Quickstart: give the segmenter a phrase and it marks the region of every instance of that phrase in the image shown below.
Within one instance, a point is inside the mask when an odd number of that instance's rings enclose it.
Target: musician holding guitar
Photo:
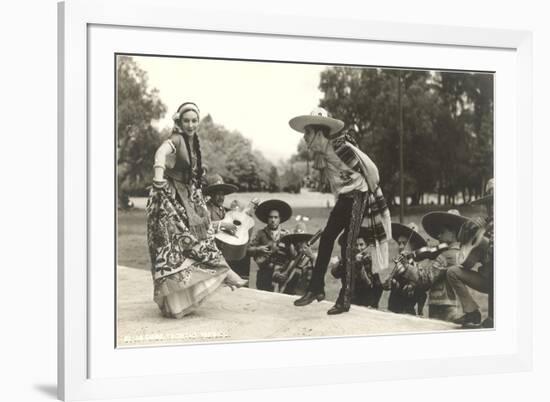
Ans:
[[[273,276],[274,285],[277,292],[292,295],[304,295],[311,278],[316,254],[312,251],[311,247],[320,237],[322,230],[314,234],[306,233],[306,227],[304,221],[308,217],[298,216],[296,219],[298,222],[292,233],[281,238],[280,243],[284,244],[288,257],[288,263],[275,269]]]
[[[463,263],[462,252],[463,245],[459,240],[459,233],[464,224],[473,224],[474,222],[468,218],[460,215],[459,211],[454,208],[446,212],[437,211],[428,213],[422,217],[422,225],[427,234],[441,243],[445,243],[448,245],[447,250],[443,251],[433,262],[430,266],[428,271],[430,276],[429,309],[429,317],[463,324],[463,317],[456,319],[458,309],[457,298],[454,287],[451,285],[452,277],[449,273],[456,269]],[[472,315],[467,315],[467,322],[475,324],[479,324],[480,320],[480,316]]]
[[[231,233],[235,232],[237,228],[233,223],[224,221],[226,213],[229,209],[224,207],[225,196],[232,193],[236,192],[238,188],[235,185],[224,183],[223,178],[217,174],[207,176],[208,186],[203,190],[203,194],[210,197],[206,204],[209,212],[214,230],[217,232],[221,230]]]
[[[274,291],[273,278],[273,274],[276,267],[283,266],[287,261],[286,254],[280,250],[284,245],[279,244],[281,238],[291,233],[279,225],[288,220],[292,214],[292,210],[289,204],[281,200],[273,199],[262,202],[257,208],[255,213],[258,219],[267,224],[264,228],[257,231],[248,248],[248,255],[252,256],[258,265],[258,269],[256,283],[256,288],[260,290],[270,291]]]
[[[450,268],[447,273],[448,281],[457,295],[463,307],[464,315],[455,321],[465,327],[479,324],[481,317],[479,306],[472,297],[467,287],[488,294],[488,316],[480,325],[485,328],[490,328],[494,327],[493,318],[493,246],[494,239],[493,224],[494,220],[493,211],[493,201],[494,179],[490,179],[487,184],[485,196],[471,203],[486,206],[488,217],[484,220],[479,219],[463,227],[459,235],[463,243],[467,244],[468,240],[472,239],[471,249],[479,251],[476,258],[472,258],[473,251],[462,255],[461,265]],[[476,271],[472,269],[475,265],[480,265]]]
[[[219,174],[214,174],[207,177],[208,184],[203,193],[210,198],[206,203],[215,233],[216,243],[230,267],[244,280],[248,280],[250,269],[250,257],[246,255],[246,251],[250,238],[250,234],[254,225],[254,219],[250,216],[257,205],[257,200],[252,200],[249,210],[242,211],[238,208],[231,209],[224,207],[225,196],[234,192],[238,189],[235,185],[224,183],[223,179]]]

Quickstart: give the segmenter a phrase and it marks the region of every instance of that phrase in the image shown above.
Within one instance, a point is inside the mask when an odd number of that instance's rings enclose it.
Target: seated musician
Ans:
[[[372,260],[367,243],[366,238],[368,229],[365,227],[361,227],[355,244],[353,261],[353,282],[354,282],[352,290],[351,301],[352,304],[374,308],[378,308],[380,299],[383,292],[382,284],[378,273],[373,273],[372,266]],[[343,280],[344,270],[344,266],[341,261],[332,267],[331,272],[334,277]],[[344,236],[340,236],[339,243],[342,244]]]
[[[274,268],[273,280],[277,286],[279,292],[291,295],[303,295],[306,291],[312,276],[313,269],[316,253],[312,251],[311,247],[308,243],[315,236],[306,232],[306,226],[303,221],[307,217],[297,216],[298,222],[292,233],[281,238],[280,243],[283,243],[288,257],[288,261],[285,265]]]
[[[453,288],[449,282],[447,273],[449,269],[460,265],[460,243],[458,239],[458,234],[463,224],[472,221],[465,217],[461,216],[457,210],[453,209],[446,212],[432,212],[425,215],[422,219],[422,225],[427,234],[441,243],[446,243],[449,247],[439,255],[427,269],[423,281],[423,285],[429,288],[429,317],[449,321],[453,321],[456,319],[458,307],[456,295]]]
[[[225,217],[226,213],[229,209],[224,206],[225,196],[232,193],[236,192],[238,188],[235,185],[224,183],[223,178],[217,174],[207,176],[207,185],[203,191],[204,195],[210,197],[206,203],[210,216],[214,230],[217,232],[221,230],[225,231],[229,233],[234,233],[236,230],[236,226],[231,222],[222,221]]]
[[[262,202],[257,208],[255,212],[258,219],[267,225],[263,229],[259,229],[249,245],[247,253],[254,258],[258,266],[256,284],[256,288],[260,290],[274,291],[273,278],[274,269],[287,263],[287,255],[279,248],[284,248],[284,244],[279,243],[280,239],[291,233],[280,225],[289,219],[292,214],[292,210],[289,204],[281,200],[272,199]]]
[[[392,222],[392,238],[397,243],[399,256],[395,259],[396,264],[394,271],[388,280],[385,284],[385,288],[390,290],[388,302],[388,310],[397,313],[403,313],[422,316],[424,307],[427,297],[426,288],[419,287],[407,274],[416,271],[420,268],[419,263],[412,258],[411,252],[427,246],[427,242],[418,232],[415,224],[404,225],[400,223]]]
[[[480,238],[477,246],[470,253],[469,257],[461,265],[450,268],[447,273],[448,280],[461,303],[464,314],[454,322],[465,327],[478,325],[481,320],[481,314],[479,306],[472,297],[467,287],[489,295],[488,308],[488,316],[480,325],[485,328],[490,328],[494,327],[493,320],[493,245],[494,240],[493,223],[494,218],[493,211],[493,200],[494,180],[490,179],[487,184],[485,196],[473,202],[472,204],[486,205],[487,217],[484,221],[480,220],[463,226],[459,236],[462,243],[466,242],[472,237],[471,233],[477,232],[481,228],[484,232],[486,238]],[[478,266],[477,271],[472,268]]]
[[[235,185],[224,183],[223,178],[217,174],[212,174],[207,176],[207,185],[203,191],[204,195],[210,198],[206,203],[210,216],[211,221],[215,232],[223,231],[234,235],[237,228],[232,222],[224,220],[226,213],[234,207],[227,209],[224,205],[226,195],[236,192],[238,188]],[[229,266],[244,280],[248,280],[250,269],[250,257],[246,256],[239,260],[232,260],[224,255]]]

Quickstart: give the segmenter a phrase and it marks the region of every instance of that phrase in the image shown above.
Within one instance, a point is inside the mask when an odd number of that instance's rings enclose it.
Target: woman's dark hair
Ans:
[[[193,136],[193,142],[192,147],[197,159],[197,172],[196,177],[193,178],[197,186],[201,188],[203,184],[203,177],[205,173],[202,164],[202,154],[200,146],[200,142],[196,131]],[[179,114],[185,105],[191,105],[195,106],[197,110],[199,110],[198,106],[193,102],[184,102],[178,107],[176,112],[178,115],[177,122],[176,120],[175,125],[179,128],[174,127],[172,132],[175,133],[179,132],[178,128],[181,130],[180,121],[181,117]],[[188,151],[189,151],[189,157],[191,160],[191,145],[186,135],[183,135],[184,140]]]
[[[199,138],[196,132],[193,136],[193,141],[192,146],[190,143],[188,137],[185,135],[182,136],[185,142],[189,154],[189,158],[191,161],[191,145],[195,155],[197,160],[197,165],[196,176],[192,177],[197,187],[202,188],[204,183],[203,184],[203,180],[205,173],[202,164],[202,155]]]
[[[179,113],[183,107],[183,106],[187,105],[191,105],[195,106],[197,110],[199,110],[198,106],[193,102],[185,102],[183,103],[178,107],[176,112]]]
[[[193,148],[197,158],[197,174],[196,183],[199,188],[201,188],[203,183],[202,179],[204,175],[204,172],[202,164],[202,155],[199,138],[197,133],[195,131],[195,133],[193,137]]]
[[[200,118],[200,110],[197,105],[193,102],[183,102],[177,109],[175,114],[173,118],[175,123],[175,125],[179,126],[181,129],[181,110],[187,105],[193,105],[196,109],[197,110],[191,109],[196,113],[197,113],[199,120]]]

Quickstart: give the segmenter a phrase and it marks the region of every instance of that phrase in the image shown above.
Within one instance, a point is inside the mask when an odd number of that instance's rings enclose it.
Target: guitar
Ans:
[[[460,229],[457,237],[461,244],[458,261],[465,269],[471,269],[478,263],[482,263],[484,255],[488,252],[489,240],[485,235],[487,228],[487,221],[483,221],[480,219],[473,221],[464,223]]]
[[[281,284],[278,282],[273,282],[275,288],[275,292],[283,293],[288,285],[292,281],[295,276],[299,274],[295,268],[298,263],[304,256],[304,252],[300,252],[295,258],[291,260],[280,274],[287,279]],[[306,243],[308,247],[314,244],[320,237],[322,235],[323,229],[319,229]]]
[[[229,233],[221,230],[215,235],[217,245],[226,260],[233,261],[240,260],[245,257],[250,238],[255,222],[251,215],[259,204],[259,200],[255,198],[251,201],[246,209],[242,211],[238,209],[234,209],[227,212],[222,222],[228,222],[236,225],[236,230],[234,234]]]

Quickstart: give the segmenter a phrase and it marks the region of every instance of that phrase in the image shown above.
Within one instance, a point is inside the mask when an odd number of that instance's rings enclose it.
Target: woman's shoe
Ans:
[[[239,288],[243,287],[247,285],[249,281],[246,279],[241,278],[239,275],[232,270],[229,270],[227,275],[224,281],[224,284],[228,286],[233,290],[235,289],[233,288]]]
[[[325,295],[324,291],[316,294],[308,291],[305,295],[298,299],[294,301],[294,305],[297,306],[304,306],[309,304],[316,300],[319,302],[325,299]]]
[[[225,285],[231,288],[231,290],[235,290],[233,289],[238,288],[244,287],[248,285],[249,281],[244,279],[234,280],[230,280],[226,279],[224,282]]]

